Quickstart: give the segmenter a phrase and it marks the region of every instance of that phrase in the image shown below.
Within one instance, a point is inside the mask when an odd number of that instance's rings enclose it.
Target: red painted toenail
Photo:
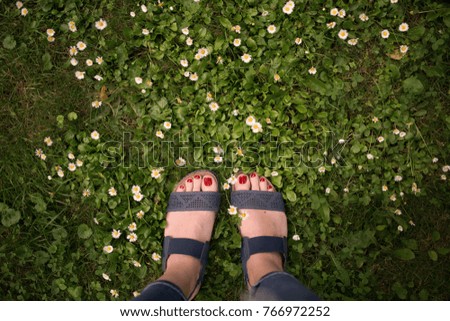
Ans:
[[[213,178],[207,177],[206,178],[205,176],[204,181],[205,186],[211,186],[213,182],[212,179]]]
[[[239,183],[241,184],[245,184],[247,181],[247,176],[243,175],[244,176],[240,176],[239,179]]]
[[[193,180],[189,178],[187,181],[188,183],[192,183],[193,181]]]
[[[273,189],[273,188],[270,184],[268,187],[269,190]]]
[[[252,179],[253,178],[257,176],[257,174],[255,172],[251,174]]]
[[[200,175],[196,175],[195,174],[194,179],[200,179],[201,178]]]
[[[263,177],[261,177],[260,180],[260,182],[264,182],[267,180]]]
[[[180,185],[179,187],[180,189],[184,189],[186,187],[184,185]]]

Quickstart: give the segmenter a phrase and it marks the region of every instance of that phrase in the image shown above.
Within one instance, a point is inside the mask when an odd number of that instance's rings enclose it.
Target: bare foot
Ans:
[[[242,236],[250,238],[261,236],[287,237],[287,219],[284,212],[276,211],[259,210],[251,209],[240,209],[238,210],[244,210],[249,216],[241,222],[240,231]],[[254,285],[265,275],[272,272],[283,271],[283,263],[280,253],[274,252],[268,253],[259,253],[251,255],[247,262],[247,268],[250,285]],[[249,175],[242,174],[238,175],[238,181],[232,188],[237,191],[242,190],[257,190],[262,191],[275,192],[273,185],[264,177],[259,177],[256,172]]]
[[[215,213],[212,211],[184,211],[182,212],[169,212],[166,217],[167,223],[165,231],[165,236],[169,236],[175,238],[187,238],[200,241],[205,242],[210,240],[215,219]],[[199,289],[195,289],[196,285],[201,269],[201,264],[199,260],[189,255],[173,254],[169,256],[166,264],[167,268],[163,275],[159,280],[164,280],[169,281],[177,285],[187,297],[195,290],[191,297],[195,296]],[[184,178],[178,185],[175,190],[177,192],[218,192],[218,183],[214,175],[207,171],[198,171]]]

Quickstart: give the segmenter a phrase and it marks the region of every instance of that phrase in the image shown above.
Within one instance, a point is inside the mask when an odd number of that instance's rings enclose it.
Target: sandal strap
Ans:
[[[167,210],[168,212],[179,211],[209,211],[218,212],[220,205],[221,196],[219,192],[172,192],[170,196]]]
[[[279,192],[255,191],[253,190],[244,190],[240,191],[233,191],[231,194],[231,204],[235,206],[239,209],[255,209],[275,211],[279,211],[284,212],[285,210],[283,198],[281,193]]]
[[[188,255],[193,257],[199,259],[203,267],[206,266],[208,257],[209,246],[209,242],[204,243],[196,240],[185,238],[175,238],[168,236],[164,237],[163,250],[163,255],[162,268],[165,272],[167,265],[167,260],[170,255],[175,254],[179,254]]]
[[[242,239],[241,254],[242,265],[244,273],[244,277],[247,283],[249,282],[248,278],[248,274],[246,264],[251,255],[259,253],[277,252],[282,255],[283,263],[284,267],[286,262],[287,256],[287,237],[260,236],[252,238],[245,237]]]

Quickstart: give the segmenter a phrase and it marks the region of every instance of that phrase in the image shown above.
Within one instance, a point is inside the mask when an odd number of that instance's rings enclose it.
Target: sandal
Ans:
[[[252,190],[231,191],[231,204],[239,209],[248,210],[254,209],[261,210],[276,211],[285,212],[284,202],[281,193],[277,192],[273,192]],[[281,254],[284,268],[287,257],[287,237],[261,236],[249,238],[245,237],[242,238],[241,253],[241,258],[245,281],[248,286],[251,286],[249,282],[247,267],[247,262],[251,255],[259,253],[273,252],[277,252]],[[265,215],[262,212],[260,215]]]
[[[194,288],[187,298],[189,300],[193,299],[199,290],[205,274],[205,268],[207,263],[209,247],[209,241],[205,242],[201,242],[197,240],[186,238],[177,238],[169,236],[165,236],[163,244],[162,265],[163,273],[166,269],[167,265],[167,261],[170,255],[175,254],[179,254],[188,255],[198,259],[201,263],[201,268],[199,277]],[[167,212],[206,211],[212,211],[217,213],[219,209],[221,196],[219,192],[209,192],[205,191],[197,192],[176,192],[176,186],[170,196]],[[189,174],[182,179],[179,184],[183,184],[189,176],[210,174],[215,179],[219,187],[219,182],[215,174],[209,171],[203,170],[199,170]]]

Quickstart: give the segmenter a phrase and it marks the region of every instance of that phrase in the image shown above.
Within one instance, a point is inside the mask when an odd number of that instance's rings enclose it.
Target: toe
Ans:
[[[259,182],[259,178],[256,172],[255,172],[250,175],[251,189],[252,190],[260,190]]]
[[[243,174],[239,174],[241,175],[238,175],[236,184],[234,184],[234,189],[237,190],[250,190],[250,182],[247,175]]]
[[[184,184],[179,184],[176,190],[176,192],[185,192],[186,190],[186,188]]]
[[[193,189],[193,179],[192,177],[188,177],[185,184],[186,186],[186,190],[187,192],[191,192]]]
[[[261,191],[267,191],[267,179],[264,177],[260,177],[259,180],[259,186]]]
[[[194,176],[193,183],[193,189],[192,191],[196,192],[201,190],[201,186],[202,180],[200,175],[199,174],[195,174]]]
[[[207,174],[203,176],[201,188],[202,191],[212,192],[218,190],[218,185],[216,179],[210,175]]]
[[[275,190],[273,186],[270,182],[267,182],[267,191],[272,192],[276,191]]]

